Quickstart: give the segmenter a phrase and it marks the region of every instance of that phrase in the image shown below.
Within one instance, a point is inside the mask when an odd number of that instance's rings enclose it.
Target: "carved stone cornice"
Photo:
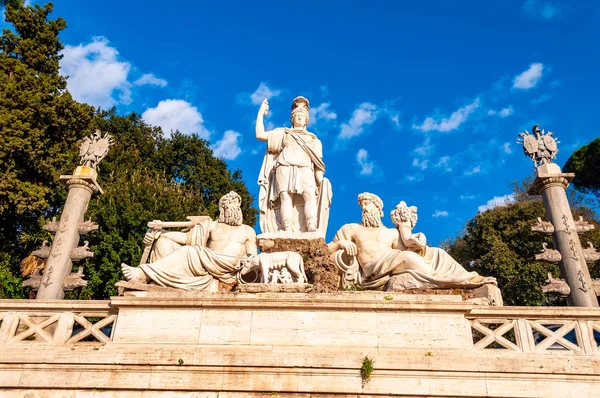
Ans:
[[[600,260],[600,253],[596,250],[591,242],[588,242],[588,247],[584,249],[583,250],[584,257],[587,264],[590,264]]]
[[[59,179],[63,180],[69,189],[73,186],[81,187],[87,190],[91,193],[98,192],[103,195],[103,191],[100,187],[95,178],[85,176],[85,177],[74,175],[61,175]]]
[[[562,297],[567,297],[570,293],[570,288],[564,279],[554,279],[550,273],[549,273],[546,281],[546,285],[542,287],[543,293],[548,294],[556,294]],[[600,280],[597,279],[592,280],[592,285],[596,295],[600,297]]]
[[[581,217],[580,215],[579,220],[575,221],[575,225],[578,233],[582,233],[590,231],[594,229],[595,227],[594,225],[584,220],[582,216]]]
[[[574,173],[562,173],[558,174],[541,176],[536,177],[532,185],[528,190],[528,194],[533,195],[539,195],[545,190],[551,187],[558,186],[566,189],[575,176]]]
[[[82,267],[79,267],[78,272],[69,274],[62,283],[62,287],[64,291],[71,291],[77,288],[83,287],[87,285],[87,281],[83,279],[84,276]],[[22,284],[23,287],[30,287],[33,291],[38,291],[41,283],[42,276],[39,272],[39,269],[36,269],[32,275],[26,280]]]
[[[543,261],[558,264],[562,259],[561,253],[557,250],[552,249],[548,249],[546,243],[543,243],[543,251],[540,253],[535,255],[535,259],[539,261]]]
[[[531,227],[532,231],[539,232],[548,235],[552,235],[554,231],[554,227],[552,223],[548,221],[543,221],[540,216],[539,218],[538,216],[537,223],[535,224]]]

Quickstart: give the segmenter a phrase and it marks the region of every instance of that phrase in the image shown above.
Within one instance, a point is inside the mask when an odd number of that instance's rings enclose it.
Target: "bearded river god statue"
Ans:
[[[305,130],[309,119],[309,101],[301,96],[294,99],[291,110],[291,128],[277,128],[266,132],[263,119],[269,108],[268,100],[264,100],[258,112],[255,131],[256,138],[267,143],[267,149],[258,179],[259,189],[260,228],[263,233],[292,232],[316,232],[324,237],[327,227],[332,195],[331,186],[328,180],[324,178],[325,166],[322,159],[322,144],[316,135]]]
[[[370,193],[363,193],[358,196],[358,201],[363,211],[362,224],[346,224],[337,232],[332,242],[327,245],[332,254],[332,258],[341,276],[340,287],[354,286],[369,289],[401,290],[415,288],[426,288],[477,287],[488,283],[496,285],[496,279],[483,277],[474,272],[468,272],[448,254],[443,249],[426,246],[426,237],[422,233],[412,234],[417,218],[417,208],[413,206],[409,207],[401,201],[391,213],[396,229],[388,228],[382,225],[383,203],[378,196]]]
[[[122,271],[127,281],[137,283],[152,283],[165,287],[214,291],[218,291],[218,281],[229,284],[241,281],[241,258],[257,255],[256,236],[254,229],[242,223],[241,198],[236,192],[230,192],[219,200],[220,215],[217,222],[207,217],[202,218],[186,232],[167,231],[160,229],[154,233],[150,232],[146,234],[144,241],[155,245],[150,258],[151,262],[135,268],[122,263]]]

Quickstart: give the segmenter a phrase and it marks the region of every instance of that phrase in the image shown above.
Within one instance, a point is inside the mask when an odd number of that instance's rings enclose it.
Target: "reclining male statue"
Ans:
[[[218,282],[231,283],[240,282],[241,258],[257,254],[255,230],[249,226],[242,224],[241,197],[233,191],[220,198],[219,203],[220,214],[217,222],[207,218],[186,232],[180,232],[160,230],[149,263],[134,267],[122,264],[123,274],[128,282],[147,283],[152,282],[165,287],[218,291]],[[148,232],[144,239],[145,243],[151,243],[156,235]]]
[[[328,246],[334,261],[341,275],[340,288],[353,285],[368,289],[384,289],[392,277],[401,275],[408,280],[403,287],[474,287],[489,283],[496,284],[495,278],[485,278],[476,273],[467,271],[442,249],[426,246],[425,236],[421,233],[411,234],[417,220],[416,206],[409,207],[402,201],[391,213],[392,219],[397,229],[384,227],[381,220],[383,216],[383,202],[376,194],[363,193],[358,196],[358,201],[363,211],[362,224],[346,224],[338,231],[333,240]]]

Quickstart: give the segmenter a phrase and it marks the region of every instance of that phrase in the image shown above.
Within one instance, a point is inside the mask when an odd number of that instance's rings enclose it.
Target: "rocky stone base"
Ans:
[[[449,284],[442,287],[427,283],[423,283],[414,279],[410,274],[403,274],[392,277],[385,287],[385,291],[401,292],[405,294],[424,294],[428,295],[451,294],[457,294],[461,295],[464,301],[472,302],[479,305],[504,306],[500,289],[495,285],[491,283],[487,283],[483,285],[455,285]]]
[[[303,257],[305,269],[309,283],[313,284],[313,291],[318,293],[338,291],[339,277],[336,271],[335,266],[330,259],[330,254],[324,239],[322,237],[316,238],[309,234],[294,234],[290,233],[284,237],[262,234],[257,237],[257,244],[261,252],[267,253],[287,251],[297,252]]]

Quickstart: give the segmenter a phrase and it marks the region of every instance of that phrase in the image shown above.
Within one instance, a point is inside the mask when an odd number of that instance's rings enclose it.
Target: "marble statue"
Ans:
[[[555,159],[558,152],[558,142],[553,137],[553,133],[549,131],[547,134],[542,130],[540,131],[539,125],[535,125],[532,129],[533,135],[526,131],[518,134],[521,138],[516,142],[523,146],[524,154],[532,159],[536,168],[542,164],[552,163],[553,159]]]
[[[208,218],[194,225],[186,232],[160,230],[158,234],[146,233],[145,241],[156,239],[150,258],[152,262],[135,267],[122,264],[122,270],[127,282],[147,283],[151,282],[165,287],[217,291],[219,281],[226,283],[242,282],[240,272],[241,267],[240,260],[248,256],[257,254],[255,229],[242,223],[241,197],[236,192],[230,192],[219,199],[220,216],[216,222]]]
[[[80,146],[80,165],[92,168],[98,171],[98,164],[108,153],[110,147],[114,142],[112,135],[106,134],[103,137],[100,130],[96,130],[92,136],[84,138]]]
[[[382,225],[383,209],[383,202],[377,195],[370,193],[363,193],[358,196],[358,202],[362,209],[362,222],[358,224],[345,224],[336,234],[333,241],[328,246],[333,260],[342,276],[341,288],[353,285],[367,289],[384,289],[393,276],[404,275],[411,278],[415,287],[473,287],[495,282],[495,278],[485,278],[474,272],[468,272],[448,254],[444,250],[426,245],[426,236],[421,233],[413,234],[412,232],[417,220],[417,208],[413,206],[409,207],[401,201],[391,214],[396,229],[388,228]]]
[[[307,279],[304,267],[304,262],[302,256],[295,252],[276,252],[272,253],[261,253],[241,260],[243,264],[241,274],[243,276],[253,271],[260,271],[261,279],[261,283],[307,283]]]
[[[309,119],[309,101],[305,98],[300,96],[294,99],[291,110],[291,128],[276,128],[270,131],[265,131],[263,118],[270,108],[266,98],[259,109],[256,121],[256,138],[267,143],[267,149],[259,175],[258,182],[260,189],[259,195],[260,225],[262,233],[274,233],[279,231],[294,232],[322,232],[323,236],[326,231],[332,195],[331,186],[328,179],[324,178],[325,166],[322,159],[322,144],[316,135],[305,130]]]

